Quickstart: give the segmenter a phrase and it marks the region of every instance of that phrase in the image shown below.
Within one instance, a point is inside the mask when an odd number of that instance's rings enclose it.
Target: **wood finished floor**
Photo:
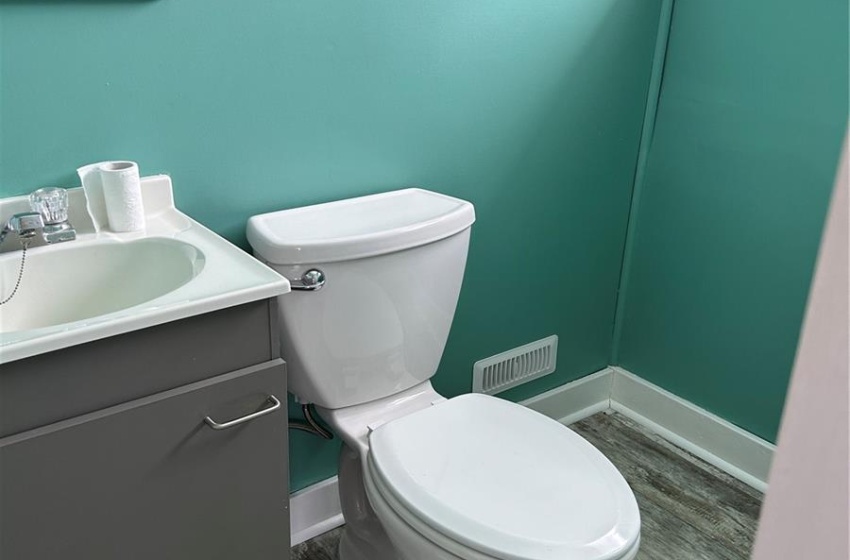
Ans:
[[[604,453],[617,467],[634,490],[642,515],[642,544],[636,560],[748,560],[755,533],[762,497],[759,492],[657,436],[618,413],[600,413],[570,426]],[[292,560],[338,560],[337,549],[341,529],[337,529],[292,548]]]

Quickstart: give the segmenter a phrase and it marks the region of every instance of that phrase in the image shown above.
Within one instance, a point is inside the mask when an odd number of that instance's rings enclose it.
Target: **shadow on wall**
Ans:
[[[436,389],[451,397],[471,390],[471,368],[474,361],[556,333],[560,336],[558,372],[499,395],[512,400],[522,400],[607,366],[622,250],[649,78],[660,2],[648,9],[647,4],[617,3],[594,15],[594,26],[559,70],[546,98],[533,113],[521,116],[512,138],[504,140],[505,151],[490,185],[475,190],[477,177],[459,177],[456,189],[475,204],[478,219],[474,227],[464,289],[439,375],[435,379]],[[517,317],[537,317],[522,330],[513,328]],[[643,31],[626,33],[630,26]]]
[[[615,363],[769,441],[775,440],[847,117],[848,85],[847,1],[823,0],[816,9],[801,11],[795,0],[706,1],[676,2],[658,112],[630,258],[632,272],[624,277],[621,352]]]

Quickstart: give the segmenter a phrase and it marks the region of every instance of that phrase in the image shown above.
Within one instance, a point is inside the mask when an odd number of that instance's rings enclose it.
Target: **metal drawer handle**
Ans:
[[[233,420],[222,423],[215,422],[209,415],[203,419],[205,423],[214,430],[221,430],[233,427],[271,413],[277,410],[281,407],[281,402],[273,395],[269,395],[267,401],[268,402],[272,403],[272,406]]]

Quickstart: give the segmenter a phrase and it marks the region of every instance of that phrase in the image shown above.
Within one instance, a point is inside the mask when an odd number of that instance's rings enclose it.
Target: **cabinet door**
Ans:
[[[33,430],[0,439],[0,560],[278,560],[288,558],[289,543],[286,388],[284,363],[277,360]],[[280,399],[281,408],[228,429],[214,430],[203,420],[208,416],[221,423],[272,407],[271,394]]]

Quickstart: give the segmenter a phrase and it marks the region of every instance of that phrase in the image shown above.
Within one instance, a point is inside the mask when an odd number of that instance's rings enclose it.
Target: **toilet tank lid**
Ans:
[[[247,238],[255,253],[268,262],[281,265],[312,264],[356,259],[388,253],[419,246],[445,238],[467,229],[475,220],[474,208],[470,202],[419,188],[418,187],[256,215],[248,219]]]

